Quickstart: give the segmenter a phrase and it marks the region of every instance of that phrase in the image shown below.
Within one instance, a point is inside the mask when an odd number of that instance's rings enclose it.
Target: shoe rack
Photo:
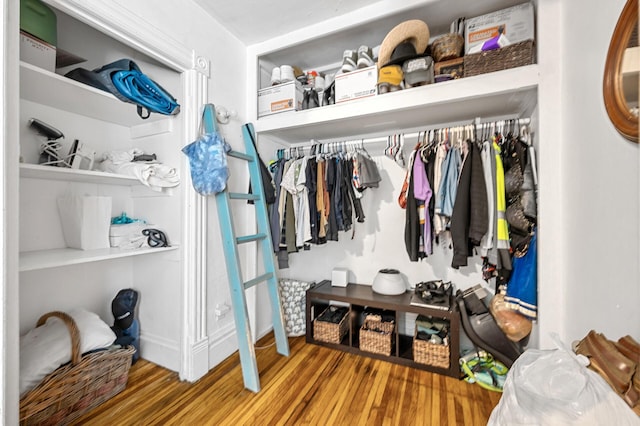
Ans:
[[[345,287],[333,287],[331,281],[325,280],[306,291],[306,342],[364,356],[383,360],[457,378],[460,378],[460,366],[458,361],[460,324],[460,317],[454,302],[449,310],[444,310],[410,305],[411,293],[391,296],[378,294],[372,291],[371,286],[350,283]],[[416,361],[414,350],[414,336],[409,334],[400,327],[401,317],[406,314],[417,316],[422,315],[446,322],[449,330],[449,361],[447,367]],[[391,342],[390,354],[369,351],[361,341],[361,314],[367,308],[383,309],[395,315],[394,330],[389,335]],[[314,328],[314,320],[328,307],[336,302],[348,305],[349,311],[347,315],[347,332],[339,343],[330,343],[316,339]]]

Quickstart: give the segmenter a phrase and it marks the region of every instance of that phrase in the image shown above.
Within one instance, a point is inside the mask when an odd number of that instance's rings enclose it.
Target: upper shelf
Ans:
[[[58,167],[21,163],[20,166],[20,176],[24,178],[31,178],[55,180],[60,180],[76,182],[117,185],[130,186],[143,185],[136,177],[98,171],[80,170]]]
[[[306,142],[311,139],[326,140],[339,138],[345,140],[352,136],[371,135],[382,132],[388,134],[396,130],[424,127],[448,123],[471,121],[481,113],[483,118],[507,116],[529,116],[536,106],[539,77],[538,64],[522,67],[413,88],[329,106],[300,111],[280,113],[258,119],[254,128],[258,134],[271,136],[286,144]]]
[[[129,127],[134,126],[158,119],[157,115],[153,114],[146,120],[141,120],[136,111],[136,106],[119,100],[111,94],[25,62],[20,62],[20,97],[24,99],[81,115]]]
[[[256,55],[261,65],[270,77],[270,66],[286,64],[299,66],[303,69],[321,69],[328,64],[341,63],[343,51],[347,49],[357,49],[361,45],[366,45],[372,48],[381,44],[388,32],[397,25],[406,20],[419,19],[427,23],[432,38],[449,31],[450,23],[461,17],[471,18],[523,3],[528,0],[486,0],[480,1],[458,0],[405,0],[396,2],[382,1],[374,1],[362,8],[272,39],[249,47]],[[269,85],[267,79],[261,86]]]

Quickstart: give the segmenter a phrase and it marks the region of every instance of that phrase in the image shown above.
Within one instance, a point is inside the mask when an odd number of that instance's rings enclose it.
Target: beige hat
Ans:
[[[378,56],[378,66],[382,67],[386,65],[390,62],[392,54],[396,47],[405,42],[411,43],[415,49],[415,54],[422,55],[425,51],[428,45],[430,34],[427,24],[424,21],[415,19],[402,22],[391,30],[385,37],[381,45]]]

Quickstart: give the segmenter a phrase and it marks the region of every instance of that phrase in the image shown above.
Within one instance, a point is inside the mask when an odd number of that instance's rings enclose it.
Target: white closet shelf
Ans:
[[[111,94],[25,62],[20,62],[20,98],[95,119],[130,127],[156,120],[160,117],[153,113],[149,119],[143,120],[138,116],[135,105],[121,101]]]
[[[535,107],[539,77],[538,64],[521,67],[419,87],[314,109],[276,114],[258,119],[255,126],[257,133],[271,136],[286,144],[305,142],[311,139],[324,140],[337,138],[345,140],[352,136],[358,136],[453,122],[472,121],[481,110],[483,117],[516,116],[529,116]]]
[[[136,177],[98,171],[81,170],[66,168],[22,163],[20,166],[20,176],[23,178],[30,178],[54,180],[61,180],[75,182],[130,186],[143,185]]]
[[[175,250],[178,250],[177,246],[168,247],[148,248],[129,250],[124,250],[116,248],[112,248],[92,250],[83,250],[67,248],[24,252],[20,252],[19,266],[19,272],[31,271],[49,268],[87,263],[141,255],[145,255]]]

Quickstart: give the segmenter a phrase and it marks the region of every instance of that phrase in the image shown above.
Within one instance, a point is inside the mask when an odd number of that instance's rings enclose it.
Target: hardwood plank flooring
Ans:
[[[306,343],[303,337],[290,338],[291,356],[286,358],[277,353],[272,333],[258,342],[257,356],[262,390],[256,394],[244,388],[238,353],[228,358],[195,383],[181,382],[177,374],[144,360],[140,360],[131,368],[127,388],[113,398],[75,421],[76,425],[336,425],[485,425],[501,394],[456,379]]]

